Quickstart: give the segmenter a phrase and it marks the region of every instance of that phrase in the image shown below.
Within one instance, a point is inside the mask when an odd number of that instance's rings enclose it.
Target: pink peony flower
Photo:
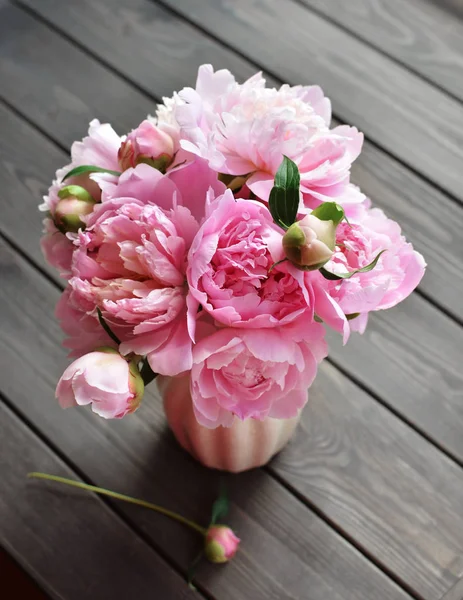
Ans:
[[[365,329],[368,313],[372,311],[391,308],[403,300],[416,288],[424,274],[425,262],[421,254],[415,251],[402,235],[399,225],[389,218],[379,209],[368,209],[351,225],[343,222],[338,226],[336,234],[336,250],[332,258],[324,267],[335,274],[351,272],[364,267],[371,263],[382,250],[386,250],[381,256],[376,266],[369,272],[356,274],[347,280],[327,281],[319,272],[309,274],[314,286],[316,314],[336,330],[343,331],[345,342],[351,328],[361,332]],[[345,315],[358,314],[362,315],[352,321],[349,328]]]
[[[64,291],[56,305],[55,314],[66,337],[63,346],[70,350],[69,357],[76,358],[93,351],[97,347],[104,346],[118,348],[112,340],[104,330],[98,320],[97,313],[88,313],[80,306],[75,305],[76,296],[73,292],[72,287],[68,286]],[[118,327],[112,323],[111,327],[114,333],[120,338],[124,335],[124,329]]]
[[[56,235],[57,229],[53,222],[57,206],[60,201],[59,193],[62,188],[71,185],[82,186],[96,202],[101,199],[101,191],[100,187],[104,182],[109,189],[116,183],[117,177],[111,175],[98,173],[81,175],[62,181],[67,173],[76,167],[84,165],[94,165],[111,170],[118,170],[117,154],[121,143],[121,138],[117,135],[109,124],[102,124],[96,119],[90,123],[89,135],[80,142],[76,142],[72,145],[71,154],[71,163],[64,167],[57,170],[55,179],[46,196],[44,196],[44,203],[40,206],[40,210],[48,212],[51,216],[44,220],[44,237],[42,241],[42,248],[46,259],[53,266],[58,268],[64,276],[69,273],[72,250],[72,236],[62,234]]]
[[[301,190],[307,206],[313,208],[322,201],[341,197],[349,184],[350,166],[360,153],[364,136],[352,127],[340,126],[330,130],[331,109],[329,101],[318,86],[282,86],[279,90],[266,88],[264,80],[259,73],[240,86],[228,70],[214,72],[211,65],[204,65],[199,68],[196,89],[186,88],[165,108],[157,112],[160,119],[171,119],[172,112],[181,127],[181,144],[183,148],[208,160],[211,168],[220,173],[234,175],[250,175],[247,185],[254,194],[264,200],[268,199],[275,175],[284,154],[297,163],[301,174]]]
[[[138,127],[128,134],[126,138],[121,145],[118,154],[119,166],[122,171],[134,167],[138,164],[145,163],[150,165],[164,172],[172,162],[176,151],[178,150],[178,133],[176,129],[165,124],[162,126],[157,126],[155,120],[151,119],[146,119]]]
[[[74,307],[94,318],[98,306],[110,326],[117,329],[117,335],[123,342],[120,349],[123,354],[131,352],[147,356],[153,370],[164,375],[174,375],[192,367],[192,343],[187,331],[185,274],[187,253],[200,226],[187,207],[181,205],[183,198],[190,199],[186,190],[181,191],[169,178],[150,166],[142,164],[123,173],[111,198],[98,205],[87,219],[85,231],[79,233],[75,241],[76,249],[73,256],[70,300]],[[191,176],[197,175],[195,186],[199,190],[202,171],[200,160],[197,172],[192,167]],[[207,174],[203,188],[203,213],[206,194]]]
[[[240,419],[253,418],[261,420],[267,417],[288,418],[295,417],[307,401],[307,390],[315,378],[318,363],[327,355],[327,346],[324,340],[324,327],[303,317],[284,327],[268,329],[246,329],[224,328],[203,339],[194,347],[191,377],[191,392],[195,414],[199,423],[208,428],[214,428],[220,425],[231,426],[235,417]]]
[[[73,246],[72,240],[73,234],[64,234],[57,229],[52,219],[47,218],[43,220],[44,234],[40,241],[42,252],[48,263],[59,271],[60,276],[67,278],[70,277]]]
[[[144,387],[143,381],[135,363],[129,363],[116,351],[109,348],[95,351],[80,357],[67,368],[60,379],[56,389],[56,395],[62,408],[92,404],[92,411],[105,418],[121,418],[137,409],[143,397]]]
[[[240,540],[234,533],[230,527],[223,525],[213,525],[208,528],[205,539],[205,553],[208,560],[214,563],[225,563],[232,559],[237,552]]]
[[[303,273],[287,262],[271,267],[278,261],[284,258],[282,243],[283,231],[274,224],[267,207],[258,201],[235,199],[232,192],[228,190],[211,205],[208,214],[193,242],[188,256],[189,314],[192,333],[194,328],[193,322],[200,306],[221,324],[229,326],[261,328],[283,325],[292,321],[305,312],[304,318],[311,320],[313,312],[311,289],[306,284]]]

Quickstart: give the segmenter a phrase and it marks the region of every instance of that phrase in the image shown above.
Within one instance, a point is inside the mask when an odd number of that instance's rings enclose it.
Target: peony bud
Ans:
[[[322,220],[312,215],[307,215],[306,217],[290,226],[283,237],[283,247],[287,258],[296,266],[304,270],[316,270],[322,267],[332,256],[335,246],[336,225],[331,221]]]
[[[58,193],[60,199],[56,206],[54,217],[55,224],[58,229],[63,232],[77,232],[80,228],[84,228],[85,224],[80,218],[93,212],[95,202],[94,198],[83,187],[76,185],[69,185],[61,189]]]
[[[153,123],[154,122],[145,119],[138,127],[128,134],[127,138],[121,145],[118,154],[118,159],[120,167],[122,171],[135,166],[141,163],[145,163],[163,172],[164,172],[172,162],[174,155],[174,142],[171,136]]]
[[[228,526],[222,525],[211,525],[207,531],[205,539],[205,554],[208,560],[214,563],[224,563],[230,560],[235,554],[239,546],[240,540]]]
[[[77,359],[66,369],[59,382],[56,389],[56,395],[62,408],[92,404],[92,410],[104,418],[121,418],[137,409],[143,397],[144,389],[144,384],[136,363],[133,361],[129,362],[115,350],[109,347],[102,347]]]

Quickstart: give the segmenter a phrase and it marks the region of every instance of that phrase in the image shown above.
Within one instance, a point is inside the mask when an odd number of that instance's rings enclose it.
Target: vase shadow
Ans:
[[[270,477],[261,469],[255,469],[239,474],[233,474],[204,467],[180,446],[165,421],[161,421],[158,415],[154,422],[150,414],[151,424],[154,430],[150,441],[145,440],[143,447],[143,466],[131,480],[131,493],[137,497],[159,504],[184,516],[207,528],[210,522],[212,506],[219,494],[221,485],[225,486],[230,502],[230,512],[222,521],[234,529],[239,537],[247,536],[255,524],[246,507],[251,504],[257,505],[265,492],[265,482]],[[133,507],[137,512],[136,516],[137,524],[155,542],[155,546],[186,575],[191,564],[203,547],[201,536],[191,530],[161,515]],[[239,563],[246,558],[239,553],[226,569],[209,563],[204,559],[197,568],[199,580],[212,591],[215,586],[229,578],[236,568],[240,571]]]

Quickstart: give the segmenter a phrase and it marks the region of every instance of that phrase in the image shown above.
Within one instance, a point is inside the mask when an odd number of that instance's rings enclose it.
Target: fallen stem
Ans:
[[[60,483],[88,491],[94,492],[101,495],[105,495],[116,499],[137,505],[157,512],[189,527],[205,537],[207,530],[196,523],[176,513],[158,505],[109,490],[58,476],[37,472],[32,472],[27,475],[30,478],[43,479]]]

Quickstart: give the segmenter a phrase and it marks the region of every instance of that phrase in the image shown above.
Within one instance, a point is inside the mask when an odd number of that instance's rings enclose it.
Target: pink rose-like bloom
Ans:
[[[63,177],[74,168],[84,165],[94,165],[111,170],[119,170],[117,155],[122,140],[108,124],[102,124],[96,119],[90,123],[89,135],[79,142],[74,142],[71,149],[71,163],[64,167],[57,170],[55,178],[47,194],[44,198],[44,203],[39,206],[40,210],[48,212],[51,216],[44,219],[44,236],[42,240],[42,249],[48,262],[65,276],[69,276],[72,251],[72,242],[75,236],[71,234],[65,235],[56,228],[53,219],[57,205],[60,200],[58,193],[62,188],[71,184],[81,186],[98,202],[102,196],[100,186],[105,185],[110,189],[117,181],[117,177],[111,175],[98,173],[92,174],[85,174],[70,178],[63,182]]]
[[[68,286],[62,294],[56,306],[55,314],[66,337],[62,345],[70,350],[69,357],[76,358],[93,351],[96,347],[112,347],[116,350],[117,346],[102,327],[98,320],[97,314],[92,313],[88,314],[80,305],[75,303],[75,299],[80,300],[73,292],[72,287]],[[124,336],[125,330],[111,322],[111,329],[120,340]]]
[[[267,206],[259,202],[234,198],[231,191],[227,190],[225,194],[212,203],[207,216],[193,242],[189,253],[187,275],[189,287],[189,314],[191,327],[196,316],[199,305],[217,321],[227,326],[260,328],[273,327],[291,322],[305,312],[306,320],[311,320],[313,312],[310,287],[306,286],[303,272],[287,262],[271,267],[278,261],[284,258],[282,243],[282,230],[274,224]]]
[[[228,70],[213,71],[212,65],[204,65],[199,68],[196,89],[185,88],[169,106],[170,111],[164,108],[157,113],[162,120],[171,111],[181,127],[182,147],[207,159],[211,167],[218,172],[233,175],[251,175],[246,184],[255,195],[264,200],[268,199],[275,175],[284,154],[297,163],[301,177],[301,191],[307,206],[313,208],[322,201],[342,196],[349,182],[351,163],[359,156],[364,136],[352,127],[340,126],[330,130],[331,104],[318,86],[283,86],[278,90],[265,87],[265,81],[259,73],[240,86]]]
[[[142,399],[144,386],[136,365],[130,365],[118,352],[110,350],[92,352],[81,357],[71,364],[64,372],[56,388],[56,395],[62,408],[91,404],[93,412],[105,418],[121,418],[137,409]]]
[[[236,554],[240,541],[231,528],[224,525],[213,525],[208,528],[205,539],[205,553],[208,560],[214,563],[224,563],[229,561]]]
[[[123,173],[110,199],[104,199],[86,219],[86,230],[79,233],[75,241],[76,248],[73,254],[70,301],[76,310],[96,318],[96,307],[100,308],[104,317],[123,342],[120,349],[123,354],[131,352],[147,356],[153,370],[164,375],[173,375],[192,368],[192,343],[187,330],[187,323],[185,274],[187,253],[199,226],[189,209],[181,204],[184,198],[190,202],[198,197],[188,195],[188,189],[181,190],[169,178],[150,166],[142,164]],[[194,188],[199,197],[202,168],[199,161],[197,170],[191,165],[191,176],[196,178]],[[208,174],[203,181],[202,202],[203,213],[209,179]],[[72,339],[67,341],[69,346],[76,347]]]
[[[47,218],[43,220],[44,234],[40,241],[42,252],[45,258],[49,264],[58,270],[61,276],[66,278],[70,276],[70,272],[73,247],[72,239],[75,235],[71,234],[65,235],[57,229],[52,219]]]
[[[191,392],[194,410],[198,422],[205,427],[214,428],[220,425],[231,426],[235,417],[241,419],[254,418],[260,420],[270,417],[284,419],[295,417],[308,400],[307,390],[315,378],[318,364],[327,354],[327,347],[324,337],[323,325],[309,322],[308,318],[303,317],[292,323],[281,328],[263,329],[244,329],[224,328],[203,339],[194,347],[191,377]]]
[[[350,328],[361,332],[365,329],[368,313],[372,311],[391,308],[406,298],[417,286],[423,277],[426,264],[422,255],[414,250],[412,245],[402,236],[400,227],[395,221],[388,219],[381,209],[364,210],[363,216],[350,225],[343,221],[336,229],[336,249],[331,260],[324,267],[335,274],[351,272],[364,267],[371,263],[381,251],[385,250],[373,270],[365,273],[358,273],[348,279],[333,281],[325,280],[319,272],[310,274],[314,285],[316,314],[336,330],[343,331],[346,342]],[[360,316],[348,323],[344,315],[360,313]]]
[[[138,164],[143,163],[149,164],[163,171],[171,164],[175,153],[178,149],[178,133],[175,128],[166,124],[158,126],[154,120],[146,119],[138,127],[128,134],[126,139],[122,143],[118,153],[119,165],[122,171],[134,167]]]

